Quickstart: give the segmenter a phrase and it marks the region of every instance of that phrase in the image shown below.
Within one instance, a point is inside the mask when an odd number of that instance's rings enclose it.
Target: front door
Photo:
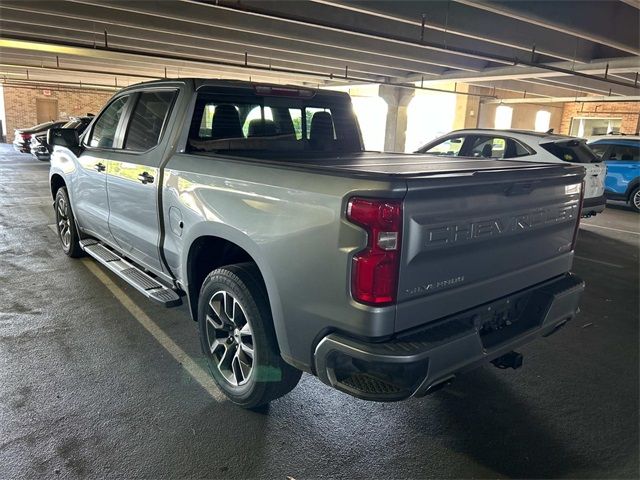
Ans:
[[[127,127],[123,132],[122,148],[109,160],[107,180],[107,189],[109,200],[109,228],[117,244],[124,253],[145,266],[158,272],[162,271],[159,249],[159,241],[160,231],[158,213],[159,168],[163,158],[166,146],[159,142],[163,127],[176,94],[175,90],[161,89],[159,90],[146,90],[136,95],[132,104]]]
[[[71,187],[72,202],[77,220],[80,227],[84,232],[107,241],[112,240],[108,225],[109,205],[107,194],[107,165],[115,150],[117,135],[124,111],[130,97],[124,95],[113,100],[102,112],[94,123],[90,133],[83,141],[83,150],[78,159],[79,167]]]

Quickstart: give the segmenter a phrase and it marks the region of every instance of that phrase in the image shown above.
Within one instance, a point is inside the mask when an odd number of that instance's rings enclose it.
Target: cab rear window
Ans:
[[[264,96],[251,92],[233,95],[213,94],[205,91],[198,94],[187,145],[190,152],[221,152],[244,151],[283,152],[300,151],[345,152],[362,151],[361,136],[350,103],[346,101],[332,101],[318,96],[306,97],[284,96]]]
[[[574,140],[562,141],[546,143],[541,144],[542,147],[557,158],[567,162],[576,163],[597,163],[603,160],[597,156],[584,141]]]

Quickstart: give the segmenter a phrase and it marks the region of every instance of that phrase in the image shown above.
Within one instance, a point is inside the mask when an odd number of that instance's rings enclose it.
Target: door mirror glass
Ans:
[[[59,146],[71,149],[79,147],[79,140],[78,131],[74,128],[50,128],[47,133],[47,143],[51,146]]]

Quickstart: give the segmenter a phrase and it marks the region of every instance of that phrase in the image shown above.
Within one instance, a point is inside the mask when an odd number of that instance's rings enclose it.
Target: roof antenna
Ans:
[[[551,128],[544,133],[549,134],[555,133],[554,132],[554,128]]]

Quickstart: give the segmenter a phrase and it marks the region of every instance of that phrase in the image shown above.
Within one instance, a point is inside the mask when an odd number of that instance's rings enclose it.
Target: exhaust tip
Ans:
[[[506,369],[508,368],[517,369],[523,366],[523,354],[513,351],[511,351],[491,361],[493,365],[500,369]]]

